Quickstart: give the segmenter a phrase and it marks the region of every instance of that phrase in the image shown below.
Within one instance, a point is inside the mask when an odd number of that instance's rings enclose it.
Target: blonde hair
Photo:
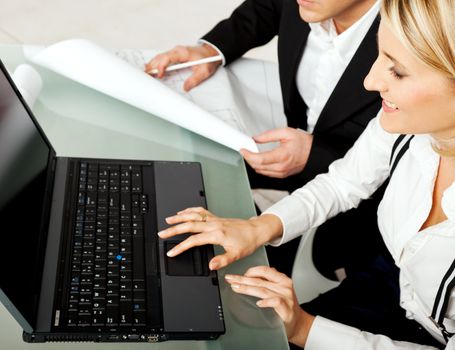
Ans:
[[[453,82],[455,82],[455,22],[454,18],[455,10],[455,0],[382,0],[381,16],[387,20],[390,25],[392,30],[406,48],[425,64],[447,76]],[[446,156],[455,156],[455,138],[443,140],[435,140],[434,148],[437,153]]]

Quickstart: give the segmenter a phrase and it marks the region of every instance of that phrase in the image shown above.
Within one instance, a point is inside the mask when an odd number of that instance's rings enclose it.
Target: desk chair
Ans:
[[[310,301],[320,294],[329,290],[339,285],[340,282],[328,279],[318,272],[313,263],[312,254],[312,249],[314,236],[317,232],[317,228],[314,228],[305,233],[302,238],[297,252],[293,267],[292,278],[297,298],[300,304]]]

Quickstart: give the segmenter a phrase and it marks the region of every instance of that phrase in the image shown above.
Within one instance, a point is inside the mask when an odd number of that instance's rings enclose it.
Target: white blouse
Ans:
[[[407,318],[416,320],[438,340],[444,344],[444,339],[435,324],[429,319],[440,283],[455,258],[455,182],[445,191],[442,198],[442,208],[448,220],[418,232],[429,215],[432,205],[432,195],[440,158],[432,149],[430,135],[416,135],[411,141],[409,149],[399,162],[391,179],[378,210],[378,224],[382,235],[387,246],[400,270],[400,304],[406,311]],[[357,206],[361,200],[366,199],[387,179],[390,171],[389,162],[392,147],[398,135],[388,133],[380,126],[380,115],[372,120],[364,132],[344,158],[332,163],[327,174],[320,175],[310,182],[270,208],[266,213],[276,214],[283,222],[284,233],[280,241],[273,242],[279,244],[286,242],[319,225],[334,215]],[[394,341],[384,336],[369,333],[317,316],[310,331],[305,350],[316,349],[428,349],[431,347],[403,342]],[[455,291],[452,290],[444,324],[449,332],[455,332]],[[455,335],[447,344],[446,349],[455,349]]]

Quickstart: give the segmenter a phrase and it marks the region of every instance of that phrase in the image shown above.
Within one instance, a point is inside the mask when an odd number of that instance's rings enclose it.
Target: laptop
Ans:
[[[168,258],[165,253],[189,235],[166,240],[158,239],[157,232],[167,227],[165,218],[186,207],[198,206],[207,207],[200,163],[190,162],[144,161],[58,157],[3,65],[0,61],[0,204],[1,242],[3,262],[0,267],[0,300],[23,329],[23,340],[28,342],[68,341],[123,342],[155,342],[169,340],[204,340],[215,339],[225,331],[217,273],[208,269],[208,262],[214,255],[213,246],[209,245],[193,249],[175,258]]]

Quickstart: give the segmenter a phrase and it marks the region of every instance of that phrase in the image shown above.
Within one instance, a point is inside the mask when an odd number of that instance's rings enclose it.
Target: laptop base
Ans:
[[[152,343],[161,342],[171,340],[186,340],[190,339],[195,340],[214,340],[218,338],[220,334],[201,333],[169,334],[139,333],[130,333],[126,332],[122,333],[100,333],[98,334],[92,333],[29,333],[23,332],[23,340],[28,343],[62,342],[88,342],[135,343],[139,342]]]

